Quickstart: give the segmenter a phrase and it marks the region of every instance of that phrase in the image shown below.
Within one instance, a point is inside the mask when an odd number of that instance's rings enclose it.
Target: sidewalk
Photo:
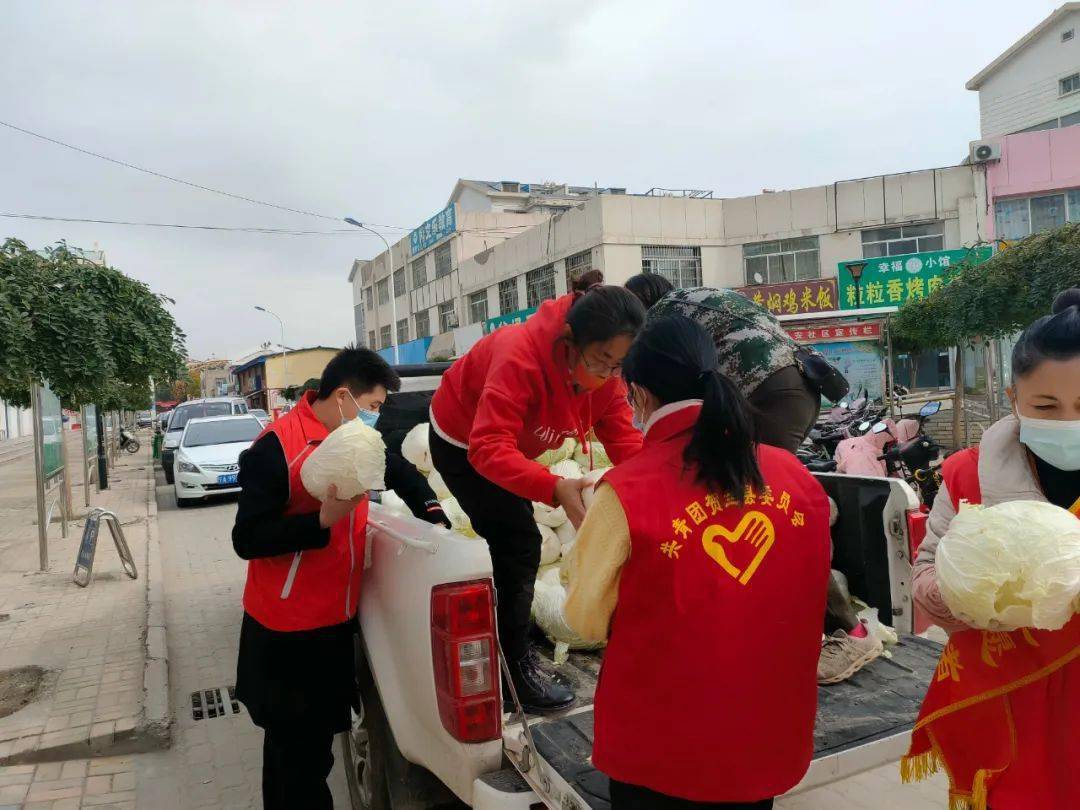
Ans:
[[[148,446],[137,455],[121,457],[110,474],[110,489],[91,496],[91,504],[117,512],[139,573],[138,581],[125,576],[107,526],[100,529],[91,584],[85,590],[72,583],[72,572],[82,533],[82,522],[70,526],[69,537],[61,540],[59,523],[49,526],[49,571],[37,572],[37,531],[32,479],[17,461],[0,467],[5,522],[0,546],[0,675],[15,668],[38,667],[27,674],[39,691],[27,705],[0,719],[0,807],[21,802],[29,790],[31,800],[64,800],[85,790],[120,801],[116,789],[125,787],[128,777],[111,775],[134,771],[129,761],[102,759],[87,763],[84,759],[156,749],[168,744],[170,723],[159,551],[157,547],[153,473]],[[73,500],[77,514],[84,512],[79,456],[72,454]],[[79,779],[79,790],[72,795],[73,779]]]

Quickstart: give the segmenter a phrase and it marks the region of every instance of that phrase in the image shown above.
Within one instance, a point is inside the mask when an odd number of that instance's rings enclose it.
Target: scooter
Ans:
[[[897,422],[887,418],[878,422],[864,435],[842,441],[837,446],[834,457],[837,462],[837,471],[845,474],[890,477],[903,477],[918,485],[926,503],[928,494],[930,503],[935,495],[933,462],[938,458],[941,448],[922,432],[924,421],[940,410],[940,402],[925,403],[920,411],[918,419],[906,418]]]
[[[130,454],[134,454],[138,452],[141,446],[137,439],[124,428],[120,427],[120,448]]]

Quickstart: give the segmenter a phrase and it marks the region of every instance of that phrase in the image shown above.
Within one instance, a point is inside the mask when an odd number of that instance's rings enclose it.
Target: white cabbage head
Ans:
[[[429,447],[429,423],[422,423],[413,427],[404,438],[401,449],[402,456],[424,474],[430,473],[433,468]]]
[[[952,521],[937,550],[936,565],[939,584],[945,603],[957,618],[974,627],[995,630],[1012,630],[1024,627],[1055,630],[1065,625],[1080,606],[1080,520],[1067,511],[1046,502],[1013,501],[986,508],[964,507]]]
[[[385,446],[381,436],[376,430],[363,424],[360,420],[351,420],[332,432],[305,460],[301,469],[301,480],[306,490],[313,496],[321,501],[326,499],[328,488],[331,484],[337,485],[337,498],[347,500],[371,489],[384,490],[385,462]]]

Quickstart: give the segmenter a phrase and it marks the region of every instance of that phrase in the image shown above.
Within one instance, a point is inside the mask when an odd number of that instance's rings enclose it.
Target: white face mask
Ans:
[[[1020,441],[1033,453],[1048,464],[1062,471],[1073,471],[1080,470],[1080,420],[1053,420],[1033,418],[1019,415],[1020,427]]]

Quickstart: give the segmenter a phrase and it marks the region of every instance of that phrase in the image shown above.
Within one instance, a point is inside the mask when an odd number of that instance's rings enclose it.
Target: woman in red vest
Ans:
[[[498,595],[497,617],[499,637],[518,697],[526,710],[537,714],[567,707],[573,700],[573,692],[541,670],[528,640],[533,589],[541,554],[541,538],[533,517],[532,501],[561,506],[576,527],[584,516],[581,481],[560,478],[532,459],[573,437],[586,447],[592,430],[616,463],[640,450],[642,434],[633,427],[620,372],[622,360],[645,317],[643,306],[628,290],[603,284],[600,273],[589,273],[579,281],[580,291],[546,302],[523,324],[503,327],[479,341],[444,374],[431,405],[430,450],[434,466],[469,517],[476,532],[487,541],[492,556],[494,584]]]
[[[914,601],[951,635],[923,706],[903,769],[904,780],[919,779],[945,767],[949,775],[951,807],[967,810],[1037,810],[1080,806],[1080,661],[1080,616],[1058,631],[1019,630],[993,633],[968,627],[953,616],[941,597],[935,565],[937,546],[963,501],[990,506],[1016,500],[1051,502],[1080,516],[1080,287],[1059,294],[1050,314],[1027,327],[1016,344],[1012,356],[1013,387],[1008,391],[1015,412],[985,431],[979,446],[952,455],[942,467],[944,483],[936,498],[914,568]]]
[[[588,640],[609,639],[596,696],[593,763],[610,777],[612,808],[692,807],[765,808],[800,780],[811,762],[817,695],[816,677],[830,564],[829,509],[825,491],[791,453],[775,447],[755,444],[750,406],[735,386],[718,371],[714,341],[699,324],[679,317],[656,320],[645,327],[623,363],[634,414],[646,425],[643,451],[605,474],[576,540],[565,616],[570,626]]]

